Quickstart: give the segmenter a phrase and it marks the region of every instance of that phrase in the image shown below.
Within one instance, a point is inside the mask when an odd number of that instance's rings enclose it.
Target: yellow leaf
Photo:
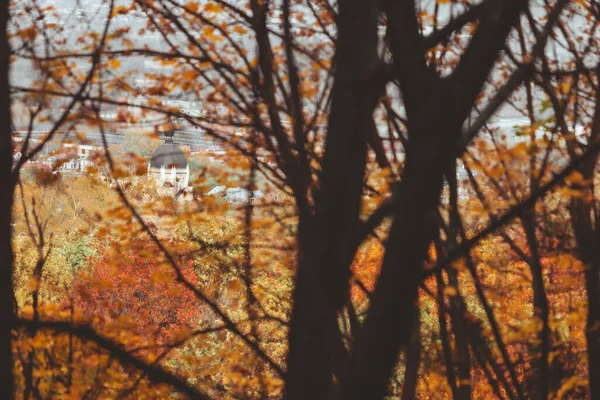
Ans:
[[[183,78],[187,81],[191,81],[196,79],[197,77],[197,72],[193,70],[189,70],[185,72],[184,71]]]
[[[457,288],[453,286],[448,286],[444,288],[444,293],[449,296],[456,296],[458,293]]]
[[[210,39],[218,42],[223,40],[223,38],[219,36],[216,35],[214,31],[215,31],[214,27],[210,26],[206,26],[202,31],[205,36]]]
[[[455,269],[459,271],[463,271],[467,269],[467,267],[466,262],[464,258],[459,258],[451,263],[450,266]]]
[[[130,12],[131,10],[131,8],[123,5],[119,6],[116,6],[113,10],[112,17],[114,17],[118,15],[124,15]]]
[[[39,289],[39,279],[35,277],[31,277],[28,282],[28,286],[30,290],[35,291]]]
[[[120,68],[121,64],[119,60],[117,59],[113,59],[109,61],[109,65],[111,67],[109,68],[116,69]]]
[[[131,175],[125,170],[117,167],[118,168],[114,168],[111,172],[112,177],[115,179],[117,179],[127,177]]]
[[[568,179],[570,184],[574,185],[575,184],[583,184],[584,180],[584,178],[582,174],[578,171],[574,171],[569,177]]]

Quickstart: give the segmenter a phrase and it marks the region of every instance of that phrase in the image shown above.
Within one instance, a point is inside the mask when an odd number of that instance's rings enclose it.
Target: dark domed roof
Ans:
[[[174,167],[177,169],[185,169],[187,166],[187,160],[185,155],[178,145],[179,144],[173,142],[172,138],[172,134],[170,135],[165,134],[166,138],[165,141],[152,155],[150,166],[153,168],[158,168],[165,167],[166,170]]]

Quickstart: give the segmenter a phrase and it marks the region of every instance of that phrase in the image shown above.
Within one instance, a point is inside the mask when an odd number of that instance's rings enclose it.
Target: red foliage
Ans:
[[[131,251],[130,254],[114,254],[105,250],[85,272],[80,274],[76,287],[75,302],[76,308],[90,316],[101,316],[109,320],[129,318],[134,322],[137,331],[154,335],[157,340],[171,338],[177,331],[194,329],[200,320],[200,306],[192,291],[184,286],[182,282],[176,280],[176,273],[170,266],[153,257],[143,257]],[[193,261],[184,257],[178,257],[178,266],[187,282],[197,284]]]

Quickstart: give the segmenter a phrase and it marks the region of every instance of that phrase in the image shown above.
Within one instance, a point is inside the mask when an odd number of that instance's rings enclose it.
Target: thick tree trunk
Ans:
[[[373,294],[370,309],[355,346],[350,372],[345,380],[342,395],[342,399],[379,399],[385,396],[391,374],[397,361],[400,348],[407,345],[414,316],[418,284],[422,277],[423,267],[429,244],[435,236],[436,219],[438,202],[442,187],[443,167],[446,163],[442,149],[449,146],[438,140],[440,136],[433,136],[431,130],[420,130],[411,140],[407,156],[403,178],[399,188],[398,198],[394,213],[394,221],[389,235],[387,248],[377,286]]]
[[[595,202],[590,202],[580,198],[573,198],[570,205],[570,213],[571,221],[582,262],[588,267],[585,272],[586,290],[588,305],[588,315],[586,325],[586,331],[590,393],[592,399],[600,398],[600,230],[598,224],[598,210],[594,209]],[[589,143],[596,143],[600,138],[600,90],[596,90],[594,117]],[[598,160],[598,151],[593,157],[589,157],[580,168],[583,178],[589,182],[593,182],[594,173]],[[594,197],[594,188],[592,183],[591,194]],[[600,74],[600,65],[595,69]],[[591,219],[594,214],[594,221]]]
[[[588,361],[589,365],[588,369],[591,398],[600,398],[600,249],[600,234],[598,229],[594,229],[590,218],[592,210],[591,205],[580,199],[573,199],[570,208],[570,213],[577,244],[581,254],[582,262],[588,267],[585,272],[588,313],[586,324],[586,332]]]
[[[443,182],[443,168],[456,156],[455,151],[462,127],[505,42],[508,33],[527,2],[519,0],[505,0],[498,8],[487,10],[452,79],[441,79],[427,67],[413,1],[385,1],[395,73],[400,83],[408,121],[409,141],[402,179],[392,201],[394,222],[391,227],[382,268],[365,323],[354,345],[347,374],[342,377],[341,399],[379,399],[384,397],[401,347],[408,345],[419,281],[423,275],[423,262],[437,226],[437,209]],[[341,0],[339,4],[337,53],[335,64],[335,79],[326,148],[314,221],[300,221],[300,259],[289,339],[287,398],[318,399],[327,397],[331,373],[331,330],[337,330],[336,313],[343,305],[349,265],[357,246],[352,239],[356,229],[362,184],[356,184],[364,169],[364,157],[371,114],[379,91],[371,78],[379,63],[377,52],[377,29],[380,1]]]
[[[600,398],[600,261],[597,254],[594,262],[589,264],[589,268],[586,272],[586,283],[588,306],[588,317],[586,325],[586,335],[588,350],[590,393],[592,399]],[[595,242],[600,243],[600,241]]]
[[[389,234],[381,272],[364,325],[354,346],[349,372],[343,382],[342,399],[380,399],[384,397],[401,348],[407,345],[418,291],[417,287],[423,275],[423,265],[429,245],[436,234],[438,207],[442,186],[444,169],[456,155],[454,151],[461,135],[462,128],[517,18],[527,5],[527,1],[509,0],[493,3],[500,7],[485,12],[469,45],[450,79],[441,79],[425,65],[423,43],[418,31],[414,2],[390,1],[384,2],[388,21],[388,33],[395,71],[401,87],[407,118],[409,137],[402,179],[393,198],[393,222]]]
[[[14,323],[12,275],[13,255],[11,243],[13,187],[11,175],[12,163],[12,143],[10,117],[9,72],[9,47],[6,32],[8,17],[8,0],[2,4],[0,12],[0,122],[2,127],[0,131],[0,184],[2,191],[0,195],[0,326],[0,399],[13,399],[13,379],[12,372],[13,366],[11,346],[11,337]]]
[[[302,214],[299,223],[299,247],[298,268],[289,337],[288,372],[286,379],[286,399],[324,399],[333,395],[332,378],[335,354],[339,343],[338,312],[345,305],[350,266],[358,244],[356,239],[366,163],[368,134],[373,122],[372,114],[377,100],[376,70],[380,66],[377,51],[377,21],[379,13],[379,1],[363,2],[356,0],[340,1],[339,7],[337,51],[335,63],[336,72],[324,159],[320,179],[320,189],[315,201],[315,215],[311,218]]]

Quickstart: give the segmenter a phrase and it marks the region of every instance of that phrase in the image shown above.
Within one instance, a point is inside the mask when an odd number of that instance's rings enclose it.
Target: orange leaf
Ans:
[[[204,9],[206,12],[210,12],[217,13],[222,11],[221,7],[211,2],[212,3],[207,3]]]
[[[240,26],[236,26],[232,29],[234,29],[234,31],[240,34],[244,34],[248,31],[246,29]]]
[[[199,6],[197,2],[190,2],[186,4],[185,7],[187,9],[194,13],[198,12]]]

